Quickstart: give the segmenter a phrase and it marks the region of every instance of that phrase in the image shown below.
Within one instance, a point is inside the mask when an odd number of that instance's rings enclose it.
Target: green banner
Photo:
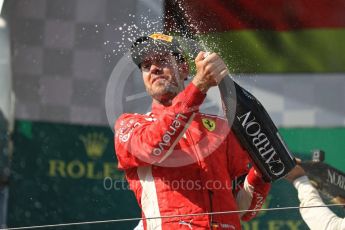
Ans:
[[[17,121],[14,135],[15,149],[12,162],[12,175],[10,183],[10,194],[8,220],[9,227],[57,224],[77,222],[109,220],[125,218],[140,217],[140,211],[134,196],[123,180],[123,173],[117,170],[117,161],[114,155],[113,140],[113,132],[107,127],[95,127],[37,122]],[[316,148],[326,150],[326,162],[345,172],[345,159],[342,155],[342,151],[345,147],[345,128],[332,128],[328,129],[310,128],[293,128],[280,130],[290,149],[304,159],[311,158],[311,150]],[[260,213],[258,217],[249,222],[243,223],[243,230],[274,229],[307,229],[297,210],[273,210]],[[297,194],[292,185],[282,179],[274,183],[264,208],[276,208],[298,206]],[[137,221],[120,222],[103,224],[88,224],[57,228],[60,229],[133,229]],[[344,217],[344,211],[337,209],[337,213]]]
[[[126,184],[122,183],[123,179],[123,173],[117,170],[117,161],[114,155],[113,140],[113,133],[109,128],[34,122],[18,121],[16,125],[14,136],[15,144],[12,166],[12,176],[10,184],[10,192],[8,226],[12,227],[19,226],[25,226],[55,224],[74,222],[93,221],[138,217],[140,213],[134,195],[126,189]],[[108,224],[86,225],[66,227],[62,229],[126,229],[136,226],[135,221]]]
[[[345,72],[345,52],[345,44],[343,41],[345,37],[345,29],[311,29],[307,30],[287,31],[269,31],[251,30],[231,31],[219,33],[210,33],[202,37],[211,50],[219,52],[230,68],[230,72],[237,73],[334,73]]]

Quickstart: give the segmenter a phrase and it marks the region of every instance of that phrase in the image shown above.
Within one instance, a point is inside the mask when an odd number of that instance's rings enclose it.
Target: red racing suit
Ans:
[[[240,219],[247,221],[256,215],[255,211],[225,214],[197,214],[202,213],[257,209],[261,208],[270,188],[270,184],[264,182],[261,178],[253,169],[249,169],[249,162],[248,155],[228,127],[227,121],[219,117],[199,113],[199,107],[204,100],[205,96],[196,86],[191,83],[173,99],[171,107],[153,103],[151,112],[145,115],[137,114],[123,114],[117,121],[115,127],[115,149],[118,160],[118,168],[125,171],[126,177],[131,189],[134,193],[141,208],[143,218],[166,216],[173,216],[175,217],[144,219],[144,229],[241,229]],[[248,174],[241,185],[231,186],[240,175]]]

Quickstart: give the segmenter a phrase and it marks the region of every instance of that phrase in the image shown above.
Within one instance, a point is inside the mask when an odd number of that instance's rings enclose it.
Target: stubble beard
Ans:
[[[152,89],[148,90],[148,94],[155,100],[161,103],[162,104],[169,104],[177,94],[183,90],[183,87],[174,85],[173,83],[164,81],[163,83],[159,82],[154,84],[160,84],[155,86]]]

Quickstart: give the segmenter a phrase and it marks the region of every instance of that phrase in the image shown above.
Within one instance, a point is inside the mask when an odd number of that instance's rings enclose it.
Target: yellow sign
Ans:
[[[99,132],[91,132],[84,135],[78,136],[84,145],[87,156],[92,159],[91,161],[77,160],[70,161],[66,161],[58,159],[53,159],[49,160],[49,176],[54,177],[58,177],[78,179],[85,178],[98,180],[103,179],[109,177],[109,178],[118,179],[122,178],[123,175],[124,174],[118,171],[116,162],[96,162],[95,159],[102,157],[106,149],[109,140],[103,133]]]
[[[92,158],[98,158],[102,156],[105,150],[108,143],[108,138],[103,135],[105,134],[101,133],[99,133],[93,132],[95,133],[90,133],[85,136],[81,136],[79,137],[82,142],[83,142],[87,155]]]
[[[203,117],[202,122],[205,128],[212,132],[213,131],[215,130],[216,126],[216,122],[213,120],[205,118],[204,119]]]
[[[75,160],[67,162],[61,160],[57,160],[53,159],[49,161],[49,171],[48,173],[50,177],[58,177],[78,179],[85,178],[90,179],[94,179],[99,180],[108,177],[115,179],[120,179],[123,177],[123,173],[119,172],[117,166],[117,162],[104,162],[101,164],[97,164],[93,161],[89,161],[85,162],[79,160]]]
[[[156,40],[159,39],[157,40],[162,40],[168,42],[172,42],[173,38],[173,37],[168,35],[156,33],[152,34],[148,36],[151,37],[151,38]]]
[[[304,228],[300,228],[305,226],[303,226],[303,221],[301,220],[290,220],[280,219],[282,220],[276,219],[278,220],[271,220],[265,221],[255,220],[247,222],[242,222],[242,229],[245,230],[259,230],[263,229],[270,230],[281,230],[286,229],[291,230],[295,230],[306,229]]]

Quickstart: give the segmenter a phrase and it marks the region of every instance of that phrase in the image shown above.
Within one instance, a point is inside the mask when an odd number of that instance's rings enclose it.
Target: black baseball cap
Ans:
[[[175,56],[179,59],[184,61],[185,60],[183,56],[183,51],[177,39],[172,36],[167,35],[160,33],[155,33],[148,36],[144,36],[139,38],[135,41],[131,47],[130,51],[133,62],[140,68],[140,64],[144,61],[145,58],[153,54],[161,54],[170,53]]]

